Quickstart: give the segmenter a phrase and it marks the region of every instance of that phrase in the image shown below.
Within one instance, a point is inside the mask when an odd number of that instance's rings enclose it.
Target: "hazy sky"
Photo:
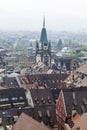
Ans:
[[[0,0],[0,30],[30,30],[37,31],[41,29],[42,25],[42,20],[44,13],[46,17],[46,28],[49,30],[56,30],[58,31],[63,30],[68,31],[81,30],[86,31],[87,29],[87,0]]]

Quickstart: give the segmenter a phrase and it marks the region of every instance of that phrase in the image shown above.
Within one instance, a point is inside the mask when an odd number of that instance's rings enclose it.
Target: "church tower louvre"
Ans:
[[[46,29],[45,26],[45,17],[43,17],[43,26],[41,32],[40,41],[38,41],[40,42],[36,41],[36,62],[40,61],[44,63],[49,66],[50,66],[51,62],[51,42],[48,42]]]

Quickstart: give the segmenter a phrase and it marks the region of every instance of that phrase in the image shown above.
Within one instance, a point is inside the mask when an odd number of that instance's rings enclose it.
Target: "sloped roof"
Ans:
[[[82,115],[77,121],[72,129],[73,130],[77,129],[75,128],[80,128],[80,130],[87,130],[87,114],[85,113],[83,114]]]
[[[4,77],[3,80],[6,87],[10,88],[11,87],[15,87],[15,88],[19,87],[17,80],[16,82],[16,77]]]
[[[85,65],[80,66],[76,71],[86,74],[87,74],[87,64],[83,64]]]
[[[84,76],[84,78],[81,78],[81,76],[77,76],[79,77],[73,82],[73,85],[78,87],[82,86],[86,87],[87,85],[87,76]]]
[[[67,116],[72,116],[72,109],[74,108],[75,109],[77,113],[81,115],[82,113],[87,112],[87,104],[86,106],[87,98],[87,87],[79,87],[79,88],[65,89],[63,89],[63,92],[65,104],[66,108]]]
[[[45,125],[38,122],[24,113],[23,112],[13,127],[13,130],[49,130]]]
[[[29,75],[27,76],[30,84],[31,82],[36,81],[37,81],[39,85],[39,81],[42,87],[45,83],[48,87],[52,88],[51,87],[53,88],[54,87],[59,87],[59,80],[60,80],[64,81],[68,76],[70,74],[64,73],[59,74],[61,73],[55,74],[57,73],[53,74],[41,74]],[[64,83],[62,81],[61,84],[61,88],[64,87]]]
[[[12,73],[7,76],[9,77],[16,77],[20,74],[16,73]]]

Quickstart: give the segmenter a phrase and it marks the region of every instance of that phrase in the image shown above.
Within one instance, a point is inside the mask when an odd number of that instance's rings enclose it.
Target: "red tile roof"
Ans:
[[[33,68],[34,69],[36,69],[45,63],[42,62],[39,62],[35,64]]]

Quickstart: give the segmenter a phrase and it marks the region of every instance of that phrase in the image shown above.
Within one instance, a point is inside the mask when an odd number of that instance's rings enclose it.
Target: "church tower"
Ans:
[[[51,42],[48,42],[46,29],[45,26],[45,16],[43,19],[43,27],[41,31],[41,35],[39,43],[37,40],[36,43],[36,62],[40,61],[44,63],[49,66],[50,66],[51,62]]]

